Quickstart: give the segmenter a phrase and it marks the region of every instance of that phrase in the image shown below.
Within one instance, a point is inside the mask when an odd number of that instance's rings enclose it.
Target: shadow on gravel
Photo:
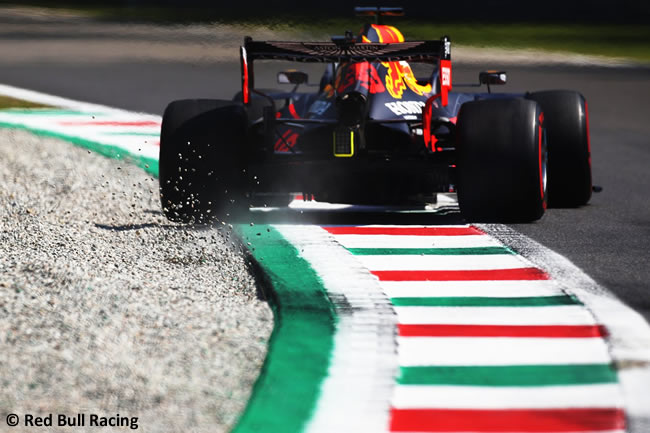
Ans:
[[[186,229],[187,227],[171,224],[148,223],[140,224],[114,225],[110,225],[94,223],[95,227],[105,230],[122,232],[123,231],[129,231],[150,228],[154,227],[168,229]]]
[[[256,282],[255,291],[256,299],[267,303],[274,309],[278,307],[278,302],[273,289],[273,285],[268,276],[259,263],[251,257],[249,252],[249,260],[246,261],[246,266]]]

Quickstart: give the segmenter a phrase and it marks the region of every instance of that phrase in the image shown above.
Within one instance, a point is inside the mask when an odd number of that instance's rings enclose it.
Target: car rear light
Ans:
[[[334,130],[333,137],[333,153],[335,157],[352,157],[354,154],[355,139],[356,131],[347,127],[340,127]]]

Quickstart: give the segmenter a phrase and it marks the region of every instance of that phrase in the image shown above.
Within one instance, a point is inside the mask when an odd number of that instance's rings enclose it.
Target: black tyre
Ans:
[[[527,98],[537,102],[542,107],[548,142],[548,198],[549,206],[556,207],[576,207],[584,205],[590,200],[592,192],[592,179],[591,170],[587,104],[584,98],[580,93],[572,91],[542,91],[528,94]]]
[[[208,100],[176,100],[168,105],[163,116],[160,147],[159,166],[159,178],[162,209],[166,217],[173,221],[188,223],[207,223],[216,218],[226,218],[246,209],[244,167],[244,148],[247,124],[246,113],[241,105],[230,101]]]
[[[521,99],[495,99],[469,102],[462,105],[457,122],[457,187],[460,209],[466,219],[476,222],[531,222],[542,217],[546,204],[545,180],[546,176],[546,155],[541,110],[537,102]]]

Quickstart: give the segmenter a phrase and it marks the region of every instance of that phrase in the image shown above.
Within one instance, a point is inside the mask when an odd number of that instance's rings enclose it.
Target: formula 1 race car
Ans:
[[[231,101],[199,99],[174,101],[166,108],[162,123],[159,166],[161,198],[164,214],[172,221],[199,222],[241,214],[252,205],[288,205],[294,192],[326,202],[365,204],[411,204],[432,202],[438,192],[456,192],[461,213],[467,221],[529,222],[541,218],[549,202],[550,206],[575,207],[588,203],[592,190],[587,105],[583,96],[575,91],[547,91],[519,94],[491,93],[491,86],[506,83],[506,74],[497,70],[479,73],[480,85],[487,85],[487,93],[452,93],[451,41],[447,36],[431,41],[405,41],[398,28],[386,25],[366,24],[359,35],[347,33],[328,42],[262,42],[247,37],[240,49],[242,88]],[[294,85],[290,91],[268,91],[255,88],[254,62],[260,60],[320,63],[324,68],[318,89],[311,92],[297,91],[309,81],[306,73],[296,70],[279,71],[277,82]],[[356,8],[359,14],[376,16],[400,14],[399,8]],[[413,65],[424,63],[430,67],[428,76],[416,77]]]

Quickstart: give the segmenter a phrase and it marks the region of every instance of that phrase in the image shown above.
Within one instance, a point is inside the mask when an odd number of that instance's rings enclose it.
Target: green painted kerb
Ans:
[[[501,297],[399,297],[391,298],[391,302],[394,306],[401,307],[506,307],[541,307],[552,306],[575,305],[581,305],[581,302],[572,296],[562,295],[557,296],[531,297],[509,297],[505,298]]]
[[[572,365],[523,365],[501,366],[428,366],[402,367],[398,383],[402,385],[442,385],[465,386],[542,386],[583,385],[602,383],[617,383],[616,369],[610,364],[574,364]]]
[[[301,432],[314,412],[320,393],[320,386],[327,374],[332,352],[336,318],[334,310],[321,281],[308,262],[299,256],[299,252],[270,225],[239,225],[236,230],[245,242],[250,242],[249,250],[272,288],[273,296],[271,304],[274,310],[275,324],[264,365],[253,389],[251,397],[246,408],[233,432],[238,433],[267,432]]]
[[[0,122],[0,128],[9,128],[25,130],[38,135],[55,138],[67,141],[110,158],[124,160],[133,164],[143,169],[147,172],[157,177],[159,167],[157,159],[132,154],[117,146],[109,145],[75,136],[55,132],[43,129],[34,128],[18,123],[4,122]]]

